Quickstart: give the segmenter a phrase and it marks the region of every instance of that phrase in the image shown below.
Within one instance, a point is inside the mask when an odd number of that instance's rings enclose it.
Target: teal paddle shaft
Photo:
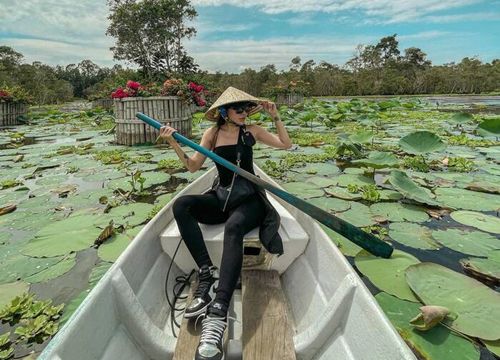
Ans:
[[[335,231],[369,252],[374,255],[389,259],[393,251],[392,246],[376,237],[337,217],[281,189],[280,189],[230,162],[207,149],[193,142],[174,131],[172,136],[177,141],[197,151],[262,188],[272,193],[310,216],[331,229]],[[146,123],[159,130],[163,126],[159,122],[142,113],[138,112],[136,116]]]

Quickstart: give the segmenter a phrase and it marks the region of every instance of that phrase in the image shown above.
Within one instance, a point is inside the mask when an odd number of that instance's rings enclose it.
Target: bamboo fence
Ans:
[[[21,102],[10,102],[0,101],[0,126],[9,126],[22,124],[23,122],[19,121],[21,116],[25,116],[28,111],[28,104]]]

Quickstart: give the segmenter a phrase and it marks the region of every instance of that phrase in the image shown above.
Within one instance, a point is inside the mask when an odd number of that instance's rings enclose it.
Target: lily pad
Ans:
[[[405,271],[408,266],[417,264],[421,261],[409,254],[399,250],[395,250],[389,259],[384,259],[373,255],[362,249],[355,257],[355,264],[359,271],[364,275],[376,286],[381,290],[398,297],[399,298],[415,302],[419,301],[414,295],[405,280]]]
[[[363,227],[372,225],[376,223],[376,222],[373,218],[372,214],[369,207],[360,203],[355,202],[351,202],[351,207],[349,210],[334,214],[338,217],[350,223],[355,226],[359,227]]]
[[[2,308],[6,305],[10,303],[15,297],[21,295],[29,290],[29,284],[21,281],[5,284],[0,285],[0,308]]]
[[[497,217],[489,215],[471,211],[455,211],[450,214],[451,218],[456,221],[462,224],[474,227],[480,230],[497,234],[500,234],[500,219]]]
[[[500,250],[491,251],[488,255],[488,258],[475,258],[461,259],[460,263],[462,267],[466,272],[470,273],[474,276],[485,280],[494,283],[500,282]]]
[[[459,229],[450,229],[444,230],[436,230],[432,232],[432,237],[441,244],[456,251],[471,255],[482,256],[487,256],[490,251],[500,249],[500,240],[490,235],[480,231],[466,231]]]
[[[375,184],[375,182],[372,178],[359,174],[343,174],[333,179],[336,179],[339,186],[347,187],[350,184],[361,186],[369,184]]]
[[[150,212],[154,206],[150,204],[144,203],[130,203],[132,204],[122,205],[111,209],[109,213],[102,216],[102,222],[106,222],[106,226],[109,222],[109,220],[113,219],[115,226],[128,224],[129,227],[134,227],[144,222],[147,218]]]
[[[90,247],[99,235],[101,231],[96,225],[102,223],[102,218],[97,215],[91,215],[80,214],[73,215],[64,220],[56,221],[46,226],[37,233],[34,239],[24,246],[21,250],[23,254],[31,256],[48,256],[64,255],[74,251],[79,251]]]
[[[335,231],[321,224],[320,225],[330,238],[337,246],[342,253],[346,256],[354,257],[358,252],[363,249],[357,245]]]
[[[441,325],[439,325],[425,332],[421,332],[414,329],[408,322],[419,312],[420,304],[410,302],[402,300],[388,294],[382,292],[374,296],[386,315],[402,337],[419,356],[420,359],[451,360],[480,360],[480,353],[474,344],[460,336],[454,334],[448,329]]]
[[[109,262],[113,262],[117,260],[120,255],[127,247],[142,228],[141,226],[134,227],[136,228],[126,230],[126,233],[118,234],[114,235],[100,246],[98,250],[98,254],[101,259]]]
[[[406,152],[412,154],[425,154],[431,152],[443,150],[446,146],[443,142],[440,137],[432,132],[426,131],[417,131],[404,136],[399,142],[400,147]]]
[[[351,204],[347,201],[339,199],[333,197],[329,197],[323,196],[324,197],[310,199],[309,202],[321,208],[326,211],[331,212],[342,212],[347,210],[351,208]]]
[[[408,267],[406,271],[406,277],[408,284],[420,300],[427,305],[437,305],[446,307],[458,317],[454,320],[445,320],[449,326],[458,331],[467,335],[487,340],[500,340],[500,328],[497,323],[500,318],[500,294],[478,281],[434,263],[422,263]]]
[[[393,239],[399,243],[415,248],[421,249],[434,250],[439,249],[439,245],[432,237],[432,231],[427,227],[412,223],[391,223],[390,226],[389,236]]]
[[[143,186],[145,189],[151,186],[164,183],[170,179],[170,175],[162,172],[148,172],[140,175],[146,179]],[[119,188],[126,191],[132,191],[132,186],[129,181],[131,181],[131,175],[126,177],[120,178],[112,180],[106,186],[111,189],[115,189]],[[136,183],[136,189],[139,190],[140,188],[140,183]],[[174,176],[179,177],[180,174],[177,174]]]
[[[358,193],[352,193],[350,192],[345,188],[337,186],[333,186],[324,189],[326,193],[337,198],[345,200],[358,200],[362,198],[362,196]]]
[[[434,206],[440,206],[439,202],[432,199],[426,189],[419,186],[405,173],[399,170],[393,170],[390,175],[389,180],[393,187],[405,197],[414,200],[418,202]]]
[[[460,113],[454,113],[450,119],[452,121],[458,123],[465,123],[469,121],[473,120],[473,118],[472,114],[463,112],[458,112]]]
[[[500,208],[500,195],[488,194],[480,192],[454,188],[437,188],[435,192],[437,200],[443,204],[454,208],[467,210],[486,211],[493,211]]]
[[[308,183],[302,182],[292,182],[283,184],[283,188],[287,191],[299,197],[306,199],[317,197],[320,197],[324,195],[324,191],[316,185]]]
[[[316,176],[312,176],[314,177],[309,178],[308,182],[309,182],[322,188],[328,187],[336,184],[336,181],[333,179],[326,177]]]
[[[415,205],[408,204],[392,203],[379,203],[371,205],[370,210],[373,213],[371,214],[385,217],[388,221],[395,222],[402,222],[407,221],[414,222],[418,223],[427,221],[429,218],[428,214],[420,207]]]
[[[354,163],[361,164],[371,168],[377,169],[393,167],[397,167],[399,164],[397,157],[393,154],[388,152],[372,151],[366,159],[362,159],[351,161]]]
[[[477,126],[477,133],[482,136],[487,136],[500,137],[500,118],[490,118],[492,119],[487,119],[485,120]]]
[[[46,281],[55,278],[64,274],[70,270],[75,265],[76,261],[75,257],[75,253],[68,255],[61,260],[55,264],[42,271],[38,272],[35,274],[25,278],[24,280],[30,283],[34,283]]]

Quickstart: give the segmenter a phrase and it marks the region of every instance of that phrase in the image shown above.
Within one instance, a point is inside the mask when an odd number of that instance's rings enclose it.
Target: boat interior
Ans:
[[[373,297],[344,257],[315,220],[284,201],[268,193],[268,197],[281,216],[280,234],[283,240],[284,254],[278,257],[267,253],[258,240],[258,228],[249,232],[244,238],[244,261],[241,279],[242,287],[235,291],[230,307],[225,359],[415,359],[413,355],[379,308]],[[165,295],[165,285],[170,296],[178,276],[189,274],[196,266],[181,238],[171,208],[176,198],[185,194],[203,193],[211,186],[216,171],[215,166],[183,190],[149,222],[96,286],[75,313],[46,348],[39,359],[72,360],[86,359],[127,360],[193,359],[202,321],[182,319],[182,312],[177,312],[176,321],[181,324],[181,329],[172,329],[171,311]],[[221,264],[224,225],[201,225],[208,250],[215,265]],[[256,172],[262,179],[279,186],[256,166]],[[187,299],[177,301],[177,307],[183,308]],[[188,296],[192,287],[187,286],[182,294]],[[169,281],[165,283],[168,267],[171,266]]]

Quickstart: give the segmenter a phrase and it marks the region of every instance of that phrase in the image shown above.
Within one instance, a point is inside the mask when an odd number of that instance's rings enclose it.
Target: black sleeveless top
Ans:
[[[253,151],[252,146],[246,145],[242,142],[242,137],[245,132],[243,125],[239,130],[238,143],[240,143],[242,148],[240,167],[245,170],[253,174],[254,174],[253,163]],[[213,152],[219,156],[237,165],[237,158],[238,144],[232,144],[230,145],[224,145],[218,146],[213,149]],[[218,172],[221,186],[227,186],[231,184],[234,173],[220,164],[216,163],[216,165]],[[215,144],[218,138],[216,134],[214,144]],[[248,133],[253,137],[249,131]]]

